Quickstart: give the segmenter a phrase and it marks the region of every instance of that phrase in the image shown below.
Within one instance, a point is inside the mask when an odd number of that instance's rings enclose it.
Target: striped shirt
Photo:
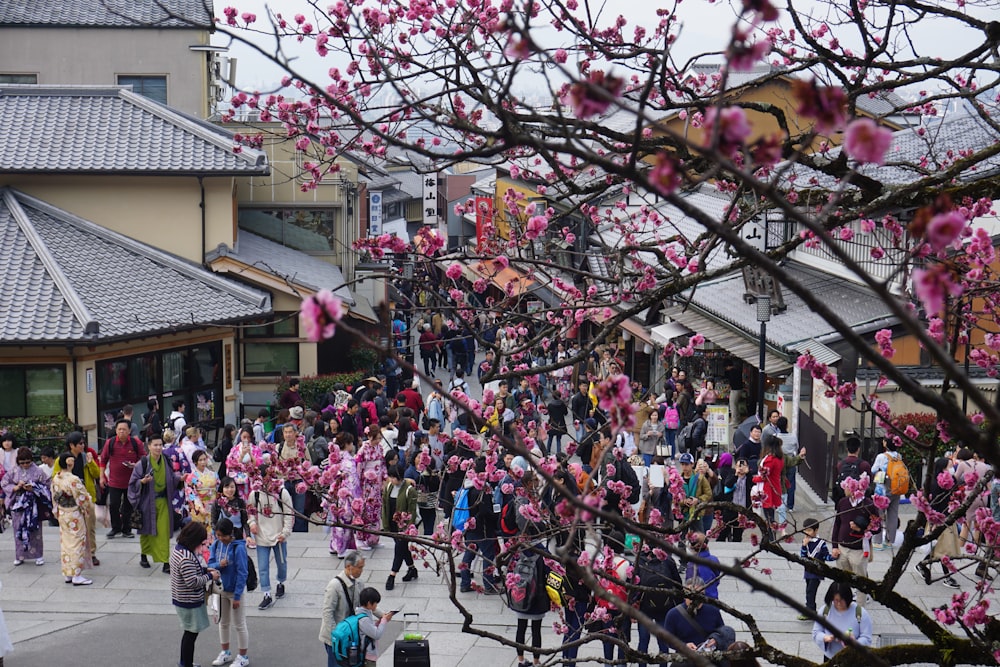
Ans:
[[[173,605],[184,608],[197,608],[205,603],[205,594],[211,577],[201,564],[197,556],[187,548],[178,544],[170,553],[171,594]]]

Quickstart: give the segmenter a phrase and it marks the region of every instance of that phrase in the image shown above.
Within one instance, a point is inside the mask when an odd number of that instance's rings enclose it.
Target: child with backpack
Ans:
[[[216,539],[211,546],[208,564],[208,568],[219,570],[222,587],[220,606],[219,631],[221,647],[221,652],[211,664],[217,667],[232,662],[235,667],[248,667],[250,663],[248,656],[249,635],[245,615],[244,594],[247,589],[250,568],[246,545],[241,535],[237,538],[234,525],[229,518],[220,517],[214,526]],[[238,655],[234,658],[230,649],[230,628],[235,629],[238,642]]]
[[[836,560],[829,551],[827,542],[818,536],[819,523],[815,518],[809,517],[803,523],[804,536],[800,553],[800,558],[807,558],[821,562],[832,562]],[[807,570],[803,571],[806,584],[806,605],[811,611],[816,612],[816,597],[822,577]],[[810,620],[810,617],[804,614],[800,614],[797,620]]]
[[[381,598],[379,592],[371,587],[366,587],[359,595],[359,606],[355,608],[355,614],[347,617],[338,623],[331,632],[332,655],[340,667],[376,667],[377,657],[377,642],[382,636],[395,613],[391,611],[383,614],[380,619],[374,616]]]

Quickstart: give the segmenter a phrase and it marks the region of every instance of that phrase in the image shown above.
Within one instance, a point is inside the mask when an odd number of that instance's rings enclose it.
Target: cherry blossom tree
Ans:
[[[600,323],[603,335],[642,310],[685,301],[704,282],[750,266],[767,274],[830,324],[882,377],[937,415],[940,440],[961,442],[995,467],[999,462],[1000,405],[965,373],[955,351],[969,342],[969,361],[994,378],[1000,369],[996,248],[988,228],[1000,182],[1000,125],[997,121],[1000,29],[992,0],[807,2],[747,0],[716,3],[729,38],[714,52],[686,42],[683,4],[665,1],[641,24],[603,3],[580,0],[306,0],[275,4],[264,16],[225,6],[216,30],[255,49],[287,72],[279,91],[240,91],[231,98],[230,122],[252,109],[262,121],[277,121],[303,155],[308,189],[338,171],[336,157],[348,151],[380,159],[399,149],[426,161],[430,171],[469,161],[499,166],[534,192],[511,188],[497,194],[505,230],[487,224],[483,242],[460,253],[501,270],[510,264],[555,287],[563,302],[525,316],[515,289],[485,307],[501,314],[515,346],[504,353],[493,374],[534,379],[559,365],[529,366],[527,354],[584,321]],[[911,525],[881,582],[814,565],[821,574],[848,582],[912,622],[932,644],[868,649],[851,644],[830,664],[986,663],[1000,658],[988,567],[977,588],[930,615],[894,590],[911,555],[961,517],[989,480],[961,479],[946,516],[929,507],[930,467],[913,497],[928,521],[923,536]],[[485,439],[460,434],[463,446],[486,457],[486,473],[469,472],[478,484],[498,482],[497,455],[506,448],[527,457],[536,473],[556,491],[554,503],[532,496],[524,511],[553,534],[602,522],[639,535],[660,553],[674,553],[686,523],[654,515],[640,519],[627,507],[601,506],[625,490],[606,483],[574,496],[557,479],[555,461],[527,455],[536,433],[501,434],[487,429]],[[854,331],[818,294],[796,280],[783,261],[801,248],[819,249],[885,305],[899,325],[867,336]],[[921,446],[876,390],[868,396],[807,352],[797,362],[845,410],[871,409],[892,439]],[[469,322],[477,316],[454,256],[445,257],[444,240],[427,234],[411,249],[390,235],[357,242],[373,256],[404,250],[440,266],[457,318]],[[946,380],[941,390],[923,386],[892,363],[900,338],[916,341]],[[603,276],[557,264],[537,244],[558,239],[580,254],[592,243],[613,269]],[[336,298],[325,294],[304,304],[305,331],[318,340],[345,326]],[[803,613],[804,607],[784,592],[763,584],[752,566],[761,551],[801,563],[777,541],[756,542],[744,568],[722,568]],[[595,392],[614,429],[628,428],[634,411],[625,380],[598,382]],[[798,232],[767,250],[748,241],[743,232],[764,217],[779,218]],[[747,611],[725,607],[751,629],[755,654],[788,666],[814,663],[773,648]],[[951,560],[951,568],[989,562],[1000,538],[1000,526],[981,510],[982,548]],[[435,539],[412,538],[419,548],[444,554],[453,576],[463,540],[440,527]],[[722,215],[699,206],[689,193],[710,189],[729,201]],[[484,423],[491,409],[458,392],[449,397]],[[465,616],[464,630],[512,643],[481,628],[453,592],[452,600]],[[304,470],[309,482],[337,493],[334,473]],[[752,94],[782,81],[787,98],[766,100]],[[696,336],[685,345],[666,347],[665,358],[690,355]],[[304,61],[329,63],[325,77],[311,77]],[[554,550],[552,567],[564,567],[575,557],[567,550]],[[617,609],[649,626],[649,618],[619,600]],[[739,509],[742,522],[764,529],[757,514]],[[592,573],[586,582],[601,596],[608,594]],[[253,146],[261,137],[242,130],[241,141]],[[863,260],[850,250],[852,242],[869,249]],[[682,232],[679,217],[696,226],[698,233]],[[967,409],[952,399],[952,390],[967,396]],[[475,281],[472,292],[485,292],[485,281]],[[589,350],[560,363],[580,362]],[[472,466],[455,458],[448,466]]]

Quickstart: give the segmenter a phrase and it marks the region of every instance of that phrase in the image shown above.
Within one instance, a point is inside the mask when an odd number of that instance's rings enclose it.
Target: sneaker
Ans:
[[[42,566],[46,563],[45,562],[44,558],[39,557],[35,561],[36,566]]]
[[[263,598],[258,607],[259,610],[264,610],[272,606],[273,600],[270,594],[265,593]]]
[[[72,584],[75,586],[85,586],[90,585],[94,582],[92,580],[85,578],[81,576],[76,576],[72,578]]]
[[[887,547],[887,545],[883,542],[884,543],[880,543],[873,545],[873,549],[879,551],[884,551]]]
[[[135,533],[130,531],[131,532],[126,532],[122,533],[122,537],[127,538],[133,538],[135,537]]]
[[[21,559],[15,559],[13,562],[14,566],[19,566],[23,564],[25,560]]]
[[[233,656],[230,650],[224,650],[219,653],[217,658],[210,664],[214,666],[218,667],[226,664],[233,661]]]
[[[914,568],[922,578],[926,586],[931,584],[931,574],[929,565],[922,561],[918,561],[914,566]]]
[[[806,621],[810,620],[810,617],[804,614],[800,614],[795,618],[800,621]]]
[[[279,582],[276,587],[276,596],[275,594],[276,599],[282,599],[285,595],[285,588],[284,584]]]
[[[110,530],[106,535],[106,539],[113,539],[118,535],[120,534],[119,531],[114,530]]]
[[[234,667],[249,667],[250,663],[248,656],[244,655],[237,655],[236,659],[234,663]]]
[[[948,576],[941,581],[946,586],[955,589],[959,589],[960,587],[959,583],[952,578],[954,577]]]

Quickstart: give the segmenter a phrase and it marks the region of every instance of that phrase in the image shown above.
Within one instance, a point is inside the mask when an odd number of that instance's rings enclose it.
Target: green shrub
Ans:
[[[361,371],[352,372],[300,377],[300,383],[299,392],[306,405],[311,407],[316,406],[322,408],[318,404],[324,395],[333,390],[334,384],[341,383],[346,387],[354,386],[362,379],[369,376],[371,372]],[[288,378],[283,378],[277,387],[275,393],[276,402],[288,387]]]
[[[16,418],[7,419],[0,423],[0,431],[10,433],[14,436],[16,447],[29,446],[37,456],[41,448],[47,445],[52,445],[57,452],[61,451],[65,437],[69,432],[79,429],[67,416],[52,416]]]
[[[375,368],[379,361],[379,356],[376,350],[364,345],[356,344],[351,346],[347,354],[348,360],[353,368],[358,369],[358,372],[364,372],[366,377],[374,374]]]

